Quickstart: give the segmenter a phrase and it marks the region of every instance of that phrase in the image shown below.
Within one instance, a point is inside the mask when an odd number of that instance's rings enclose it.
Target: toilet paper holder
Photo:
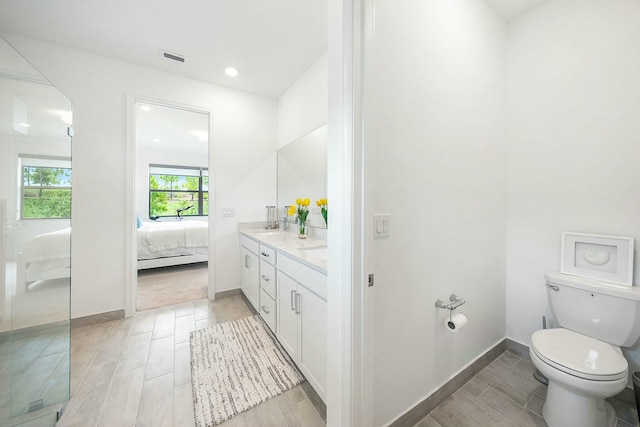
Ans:
[[[452,311],[464,304],[466,301],[461,297],[454,294],[451,294],[449,298],[450,302],[452,303],[446,303],[443,301],[439,299],[435,302],[435,306],[438,308],[445,309]]]

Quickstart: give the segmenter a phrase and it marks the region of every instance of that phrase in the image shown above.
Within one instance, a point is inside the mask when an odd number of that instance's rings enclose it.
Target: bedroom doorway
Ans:
[[[209,113],[139,100],[134,100],[135,142],[135,186],[137,279],[136,284],[136,312],[207,298],[209,290],[208,242],[209,236]]]

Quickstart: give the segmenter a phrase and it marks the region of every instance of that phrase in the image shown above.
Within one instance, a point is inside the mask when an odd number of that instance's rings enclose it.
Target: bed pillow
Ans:
[[[142,221],[138,213],[137,216],[137,228],[140,228],[142,225]]]

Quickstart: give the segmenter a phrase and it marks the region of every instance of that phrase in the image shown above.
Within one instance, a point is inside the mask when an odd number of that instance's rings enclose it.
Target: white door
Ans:
[[[278,284],[277,335],[278,339],[292,359],[297,362],[298,358],[298,314],[296,313],[297,283],[292,279],[281,272],[278,272]]]
[[[323,400],[326,399],[326,378],[327,366],[326,347],[327,325],[327,303],[322,299],[302,286],[298,286],[299,300],[299,352],[298,365],[302,372],[318,393]]]
[[[259,304],[259,261],[258,256],[254,254],[244,247],[241,247],[241,253],[242,259],[241,286],[242,290],[255,309],[258,310]]]

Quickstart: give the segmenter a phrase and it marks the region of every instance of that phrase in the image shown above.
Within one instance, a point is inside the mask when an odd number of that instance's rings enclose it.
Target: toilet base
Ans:
[[[614,427],[616,422],[616,416],[614,408],[602,398],[595,398],[582,396],[563,388],[551,380],[548,387],[546,399],[543,409],[543,416],[549,427]]]

